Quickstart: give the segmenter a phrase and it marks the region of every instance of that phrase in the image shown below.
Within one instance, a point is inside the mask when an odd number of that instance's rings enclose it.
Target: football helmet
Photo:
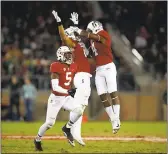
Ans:
[[[56,53],[57,57],[57,60],[63,63],[70,64],[72,64],[73,60],[72,52],[70,48],[66,46],[63,46],[59,47]]]
[[[65,32],[66,36],[67,36],[72,39],[76,41],[81,41],[81,39],[77,36],[75,36],[74,31],[74,27],[72,26],[68,27],[70,28],[65,29]]]
[[[88,30],[92,32],[92,33],[96,34],[100,31],[103,30],[103,26],[102,23],[101,23],[98,21],[92,21],[88,24],[87,29]]]

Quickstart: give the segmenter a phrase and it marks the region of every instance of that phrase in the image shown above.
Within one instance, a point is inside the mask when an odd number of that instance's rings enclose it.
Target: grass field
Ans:
[[[46,138],[43,142],[44,153],[91,153],[122,153],[120,152],[127,153],[125,152],[134,153],[155,153],[153,152],[160,153],[166,153],[167,149],[166,148],[166,142],[160,142],[158,141],[152,142],[152,140],[149,142],[143,140],[127,141],[121,140],[117,141],[111,140],[113,141],[108,141],[105,139],[101,141],[89,140],[85,140],[87,146],[83,147],[77,144],[74,148],[70,146],[65,139],[59,140],[60,139],[51,140]],[[116,137],[125,138],[142,138],[148,137],[153,138],[155,137],[166,138],[166,122],[123,122],[120,131],[116,135],[112,134],[111,126],[109,122],[87,122],[82,125],[82,133],[83,137],[111,137],[115,139]],[[27,123],[21,122],[1,122],[2,142],[2,153],[19,153],[35,152],[33,142],[33,137],[22,139],[11,139],[10,136],[35,136],[42,122]],[[55,126],[46,132],[45,136],[63,136],[61,131],[61,127],[63,126],[65,122],[56,122]]]

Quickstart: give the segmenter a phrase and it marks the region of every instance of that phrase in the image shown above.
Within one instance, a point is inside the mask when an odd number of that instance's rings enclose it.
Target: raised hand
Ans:
[[[78,13],[74,12],[70,14],[72,15],[71,16],[70,20],[76,25],[78,25],[79,20],[78,19]]]
[[[52,13],[54,16],[57,22],[61,22],[61,18],[57,15],[59,14],[54,10],[53,9]]]

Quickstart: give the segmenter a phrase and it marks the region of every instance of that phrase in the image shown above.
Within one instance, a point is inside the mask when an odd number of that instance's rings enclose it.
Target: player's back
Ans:
[[[70,64],[72,65],[68,65],[64,63],[58,62],[53,62],[50,66],[50,72],[53,73],[57,73],[59,76],[59,86],[60,86],[65,89],[67,89],[67,90],[71,88],[71,85],[75,74],[77,70],[77,64],[75,63]],[[61,94],[63,93],[56,92],[52,90],[52,94],[53,93],[58,96],[66,96],[66,94]]]
[[[105,65],[112,62],[113,60],[112,52],[111,47],[111,39],[108,33],[104,30],[101,31],[97,33],[97,34],[101,36],[106,40],[105,44],[103,44],[99,42],[93,41],[91,39],[91,46],[94,53],[95,54],[96,66],[100,66]]]
[[[76,45],[76,47],[74,49],[74,60],[75,62],[78,66],[78,72],[83,72],[90,73],[90,65],[88,60],[84,53],[84,50],[82,46],[81,48],[81,46],[78,42],[74,41],[73,41]]]

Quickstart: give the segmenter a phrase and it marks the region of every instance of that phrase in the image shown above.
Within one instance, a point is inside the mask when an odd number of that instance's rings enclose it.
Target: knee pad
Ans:
[[[83,115],[84,109],[85,111],[85,107],[86,106],[82,105],[78,107],[77,107],[72,111],[81,115]]]

